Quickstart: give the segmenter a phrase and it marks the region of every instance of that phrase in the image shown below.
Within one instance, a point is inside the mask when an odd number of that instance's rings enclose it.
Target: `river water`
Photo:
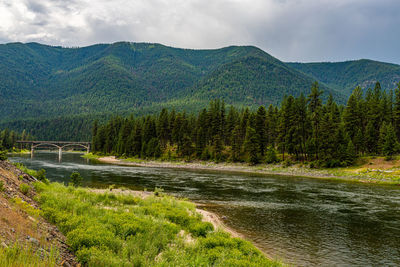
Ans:
[[[60,164],[57,153],[36,153],[31,160],[30,155],[13,157],[10,161],[21,162],[30,168],[36,169],[45,168],[49,180],[67,183],[72,172],[77,170],[84,178],[84,185],[94,187],[106,187],[111,184],[140,190],[145,189],[152,190],[156,187],[163,188],[165,192],[204,204],[207,210],[213,211],[222,217],[225,224],[242,234],[270,256],[296,266],[400,266],[400,186],[391,186],[349,183],[308,178],[269,175],[267,176],[218,172],[137,167],[131,167],[102,164],[81,158],[79,154],[65,153]]]

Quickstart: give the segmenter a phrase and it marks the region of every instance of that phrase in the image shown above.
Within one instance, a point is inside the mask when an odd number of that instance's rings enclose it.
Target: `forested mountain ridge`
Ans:
[[[304,73],[323,83],[329,87],[334,89],[339,90],[348,96],[355,87],[359,86],[363,89],[373,88],[376,82],[380,82],[383,89],[390,90],[395,89],[397,84],[400,80],[400,65],[364,59],[359,60],[340,62],[297,63],[286,63],[287,65]]]
[[[250,46],[232,46],[220,49],[204,50],[178,49],[158,44],[121,42],[112,44],[100,44],[79,48],[68,48],[49,46],[36,43],[13,43],[0,45],[0,104],[1,123],[33,118],[38,120],[76,115],[95,116],[99,114],[120,114],[150,110],[156,107],[189,107],[194,110],[202,108],[211,97],[225,100],[227,104],[254,105],[278,103],[285,93],[297,95],[309,89],[314,79],[293,69],[260,49]],[[340,98],[342,94],[325,88],[336,97]]]

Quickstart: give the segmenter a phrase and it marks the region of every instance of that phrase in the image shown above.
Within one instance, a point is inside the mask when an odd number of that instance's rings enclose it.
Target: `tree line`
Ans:
[[[217,99],[210,102],[209,107],[202,110],[197,114],[190,114],[164,109],[158,114],[138,117],[114,117],[104,124],[94,123],[92,133],[93,152],[130,157],[171,159],[176,158],[240,162],[246,161],[252,164],[277,162],[281,160],[286,162],[295,161],[311,162],[317,166],[331,167],[351,165],[359,155],[383,155],[389,157],[400,151],[399,141],[400,137],[400,82],[395,90],[384,91],[378,82],[373,89],[369,89],[364,93],[360,87],[355,88],[348,100],[346,106],[337,105],[330,95],[325,103],[321,100],[322,92],[315,81],[308,96],[284,96],[280,106],[271,105],[267,108],[261,106],[255,111],[245,108],[239,109],[232,106],[226,107],[223,101]]]
[[[6,150],[10,151],[14,149],[16,146],[16,141],[19,140],[33,140],[33,139],[32,135],[24,130],[20,133],[7,129],[0,131],[0,151]],[[21,148],[26,148],[26,145],[22,145]]]

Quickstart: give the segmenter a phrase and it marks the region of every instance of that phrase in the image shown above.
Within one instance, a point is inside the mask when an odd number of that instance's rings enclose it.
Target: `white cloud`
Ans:
[[[83,46],[101,42],[130,41],[156,42],[178,47],[197,48],[215,48],[230,45],[256,45],[282,60],[299,61],[340,60],[356,58],[370,58],[395,62],[400,62],[400,51],[398,50],[400,17],[396,14],[400,6],[400,1],[393,0],[217,0],[98,0],[0,0],[0,42],[28,42],[33,41],[50,44],[69,46]]]

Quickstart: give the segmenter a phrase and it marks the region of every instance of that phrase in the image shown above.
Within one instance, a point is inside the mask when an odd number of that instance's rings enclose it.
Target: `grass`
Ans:
[[[67,243],[75,253],[82,264],[89,266],[282,266],[279,262],[268,259],[250,243],[238,238],[233,238],[227,233],[214,230],[212,224],[202,221],[201,215],[195,212],[195,204],[164,195],[161,191],[157,196],[150,196],[143,199],[127,195],[118,195],[107,192],[102,194],[95,193],[81,188],[67,187],[57,183],[45,184],[36,182],[35,186],[39,194],[38,198],[44,217],[58,226],[67,238]]]
[[[34,266],[47,266],[45,267],[59,266],[57,263],[58,254],[56,249],[52,248],[48,251],[44,250],[36,250],[28,245],[23,245],[17,243],[7,248],[0,246],[0,266],[16,267],[25,266],[33,267]]]
[[[82,157],[87,159],[96,160],[101,157],[102,157],[102,156],[95,154],[91,153],[87,153],[81,156]]]
[[[30,186],[26,184],[22,183],[19,187],[21,192],[25,195],[27,195],[30,190]]]
[[[36,177],[38,172],[35,170],[30,169],[26,167],[26,166],[21,163],[13,163],[16,167],[25,173],[27,173],[29,175]]]

